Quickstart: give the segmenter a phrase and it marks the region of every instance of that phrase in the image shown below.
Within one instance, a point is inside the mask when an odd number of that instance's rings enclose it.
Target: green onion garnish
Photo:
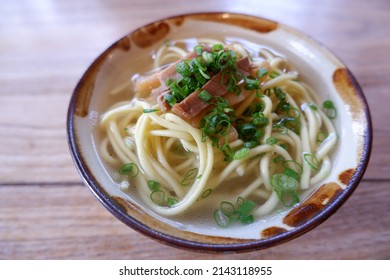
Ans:
[[[204,47],[202,45],[198,45],[194,47],[194,51],[195,51],[197,55],[201,55],[203,51]]]
[[[260,87],[260,81],[250,76],[244,78],[245,85],[245,89],[249,90],[253,90],[261,88]]]
[[[161,184],[156,181],[152,180],[148,180],[147,184],[148,184],[149,189],[152,191],[156,191],[161,189]]]
[[[143,109],[143,113],[150,113],[158,111],[158,109]]]
[[[313,103],[310,103],[309,106],[312,110],[317,111],[318,110],[317,106]]]
[[[227,216],[228,216],[232,215],[235,211],[235,208],[233,204],[227,201],[224,201],[220,203],[220,207],[221,211]]]
[[[126,175],[130,177],[134,177],[139,174],[139,169],[137,165],[134,163],[125,163],[127,164],[123,164],[119,169],[119,173],[123,175]]]
[[[202,53],[202,57],[207,64],[210,64],[214,62],[214,56],[210,53],[205,51],[205,52]]]
[[[168,197],[167,200],[167,206],[171,207],[175,205],[178,201],[178,200],[171,197]]]
[[[212,192],[212,189],[207,189],[202,193],[201,197],[204,198],[208,197]]]
[[[233,203],[226,201],[222,201],[219,208],[214,211],[214,217],[215,221],[218,225],[222,227],[226,227],[230,225],[233,221],[239,221],[243,224],[248,224],[254,222],[254,218],[252,212],[255,207],[255,203],[249,200],[245,200],[243,197],[238,197],[235,206]]]
[[[281,75],[277,72],[276,71],[272,71],[269,75],[270,78],[272,79],[277,77]]]
[[[261,78],[267,75],[268,73],[268,69],[266,68],[260,68],[257,72],[257,77],[260,78]]]
[[[293,170],[298,174],[302,174],[303,170],[303,169],[302,165],[297,162],[293,160],[287,160],[283,162],[283,167],[288,168]]]
[[[279,155],[273,159],[274,164],[275,163],[278,163],[284,160],[284,158],[280,155]]]
[[[284,206],[289,207],[290,207],[299,202],[299,198],[296,192],[298,185],[298,181],[294,178],[285,174],[281,173],[283,174],[275,174],[270,178],[270,182],[273,187],[274,190],[280,200],[283,204]]]
[[[221,44],[214,44],[212,47],[212,52],[218,52],[224,50],[224,46]]]
[[[290,107],[288,111],[287,110],[287,114],[289,117],[297,119],[300,118],[301,114],[300,110],[299,109],[294,107]]]
[[[333,119],[336,118],[337,114],[337,110],[334,104],[331,100],[327,100],[323,102],[323,107],[325,112],[329,119]]]
[[[282,100],[286,99],[286,94],[279,86],[275,86],[277,87],[273,87],[275,88],[273,89],[275,94],[278,99]]]
[[[277,139],[273,137],[270,137],[266,139],[266,144],[271,145],[273,145],[277,143]]]
[[[162,206],[164,204],[165,192],[161,190],[154,190],[156,191],[152,191],[152,193],[150,195],[151,200],[156,204],[160,206]]]
[[[233,158],[235,160],[241,160],[247,158],[249,154],[250,149],[246,147],[244,147],[240,149],[235,152]]]
[[[293,178],[298,181],[299,179],[300,181],[300,175],[292,169],[288,168],[287,168],[283,171],[283,175],[284,174],[288,176]]]
[[[242,224],[249,224],[254,222],[254,218],[252,214],[251,213],[255,206],[255,203],[249,200],[244,200],[239,206],[237,210],[237,211],[239,214],[239,219]]]
[[[320,163],[316,157],[315,155],[308,153],[304,153],[304,161],[313,169],[317,171],[320,169]]]
[[[198,97],[203,101],[207,103],[212,97],[213,96],[206,91],[207,90],[202,90],[199,94],[198,92]]]
[[[197,168],[193,168],[188,171],[187,172],[184,177],[185,178],[181,181],[181,185],[183,186],[187,186],[193,183],[196,178],[198,171],[198,169]]]
[[[317,135],[317,139],[316,137],[317,142],[323,142],[327,137],[328,136],[326,132],[322,131],[319,131]]]

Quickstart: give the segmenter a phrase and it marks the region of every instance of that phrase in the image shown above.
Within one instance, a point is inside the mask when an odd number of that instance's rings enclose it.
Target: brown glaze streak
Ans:
[[[344,68],[338,68],[333,74],[333,82],[337,90],[341,97],[348,106],[351,111],[353,119],[358,122],[360,120],[364,121],[361,114],[364,109],[361,99],[358,93],[361,93],[361,89],[352,75],[348,69]]]
[[[145,48],[149,47],[158,41],[162,39],[169,33],[170,29],[169,25],[167,22],[161,21],[151,24],[150,24],[135,31],[131,33],[131,38],[136,45],[141,48]]]
[[[339,94],[343,100],[346,105],[347,110],[351,113],[352,120],[357,123],[361,126],[367,127],[368,130],[361,133],[368,133],[371,125],[369,120],[369,110],[364,100],[363,94],[357,82],[353,76],[347,68],[338,68],[333,74],[333,82]],[[357,153],[359,160],[364,153],[365,145],[368,143],[363,143],[363,140],[361,140],[358,147]],[[361,135],[361,139],[367,135]]]
[[[342,184],[347,185],[349,184],[356,171],[357,170],[352,168],[347,170],[339,174],[339,180]]]
[[[141,223],[146,225],[151,229],[173,237],[190,241],[196,242],[200,242],[208,244],[231,244],[244,243],[248,242],[255,241],[254,239],[240,239],[221,237],[202,235],[194,233],[179,229],[162,222],[146,213],[140,208],[120,197],[113,197],[113,199],[119,206],[123,208],[123,212],[127,212],[128,216],[132,217]],[[165,239],[160,237],[158,240],[162,241]]]
[[[89,110],[89,106],[97,75],[99,71],[109,55],[116,50],[120,50],[129,51],[131,47],[131,43],[129,37],[125,36],[111,46],[103,53],[98,57],[88,69],[77,85],[74,91],[76,95],[75,108],[75,114],[78,116],[83,118],[88,116]]]
[[[172,20],[173,24],[177,26],[181,26],[184,22],[185,20],[185,16],[179,16],[172,18]]]
[[[227,13],[207,13],[203,14],[197,14],[189,15],[188,18],[198,20],[210,21],[224,23],[242,27],[248,29],[250,29],[262,33],[267,33],[277,29],[278,25],[276,22],[261,18],[248,16],[248,15],[233,14]]]
[[[308,198],[295,208],[294,208],[284,217],[283,222],[287,225],[293,227],[297,227],[305,223],[321,212],[326,206],[337,198],[341,194],[343,190],[337,183],[332,182],[323,185],[308,197]]]
[[[261,232],[261,236],[264,238],[269,238],[286,232],[288,231],[284,228],[273,226],[275,227],[270,227],[265,229]]]

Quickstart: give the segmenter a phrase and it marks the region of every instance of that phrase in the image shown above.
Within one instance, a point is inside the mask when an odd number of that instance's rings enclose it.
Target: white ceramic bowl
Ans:
[[[347,67],[328,50],[309,37],[285,25],[265,19],[247,15],[227,13],[200,13],[177,16],[157,21],[132,31],[112,45],[97,58],[87,70],[75,89],[70,102],[67,123],[70,148],[75,164],[85,183],[105,207],[115,216],[130,227],[159,241],[177,247],[200,251],[215,252],[241,252],[266,248],[285,242],[303,234],[321,223],[334,213],[348,198],[357,187],[367,166],[371,149],[372,131],[369,109],[359,85]],[[338,109],[338,116],[335,123],[339,138],[339,143],[334,155],[334,164],[330,176],[304,201],[292,209],[281,214],[275,214],[272,218],[237,229],[217,229],[209,225],[179,223],[172,218],[161,217],[144,208],[140,202],[124,194],[107,172],[96,151],[93,135],[98,118],[111,102],[107,93],[133,75],[150,55],[151,51],[167,39],[180,39],[189,37],[238,38],[266,46],[286,56],[299,72],[302,77],[320,94],[322,99],[332,99]]]

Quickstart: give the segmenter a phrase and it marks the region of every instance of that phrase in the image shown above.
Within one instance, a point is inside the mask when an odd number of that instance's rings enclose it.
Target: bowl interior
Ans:
[[[86,72],[75,89],[69,108],[68,123],[68,131],[71,150],[75,163],[86,184],[107,209],[119,219],[136,230],[165,243],[184,248],[209,251],[243,251],[265,248],[296,237],[318,225],[338,209],[352,193],[356,187],[366,168],[370,152],[372,132],[368,107],[360,88],[346,66],[324,47],[305,35],[285,25],[264,19],[251,16],[225,13],[213,13],[209,14],[193,14],[174,17],[158,21],[133,31],[115,43],[96,59]],[[212,221],[208,222],[196,217],[191,220],[160,216],[147,209],[136,195],[130,196],[120,191],[107,166],[101,161],[97,152],[99,133],[96,125],[103,112],[118,100],[130,100],[131,96],[128,92],[112,96],[106,94],[112,89],[126,83],[134,74],[147,71],[151,61],[151,55],[156,48],[167,40],[198,38],[212,38],[228,41],[239,41],[255,51],[259,46],[264,46],[287,58],[300,74],[300,76],[318,92],[321,100],[332,99],[338,109],[338,117],[333,121],[338,134],[339,143],[333,154],[333,165],[331,173],[327,179],[308,191],[311,195],[297,207],[269,215],[250,225],[222,229],[216,226]]]

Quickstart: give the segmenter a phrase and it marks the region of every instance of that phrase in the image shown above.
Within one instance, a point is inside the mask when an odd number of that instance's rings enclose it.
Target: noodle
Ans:
[[[104,134],[99,147],[102,158],[106,163],[116,169],[123,165],[139,170],[135,176],[128,176],[122,172],[121,190],[125,192],[130,188],[128,182],[135,186],[142,201],[156,213],[166,216],[173,216],[189,212],[196,207],[197,201],[209,199],[214,208],[219,207],[217,195],[222,193],[233,202],[238,196],[236,208],[248,200],[253,201],[255,206],[250,213],[257,218],[269,214],[277,208],[290,207],[301,200],[304,190],[321,183],[330,173],[332,166],[330,154],[337,143],[337,136],[331,119],[321,110],[318,95],[306,84],[299,80],[299,74],[286,58],[275,55],[267,49],[261,49],[250,59],[251,67],[265,73],[263,77],[253,78],[253,70],[250,78],[260,82],[260,87],[254,89],[247,86],[250,81],[243,79],[234,86],[245,96],[236,104],[223,107],[211,106],[197,125],[181,117],[170,110],[160,109],[161,105],[152,96],[141,99],[136,97],[126,103],[121,102],[110,108],[100,119],[100,127]],[[164,65],[185,58],[189,53],[184,40],[170,42],[161,46],[154,54],[154,69],[166,69]],[[219,110],[232,118],[228,121],[223,121],[218,124],[224,127],[217,139],[205,134],[204,128],[207,123],[207,116],[213,111]],[[253,53],[242,44],[235,42],[224,45],[239,58],[244,58]],[[254,122],[257,126],[256,141],[247,139],[243,133],[245,125],[252,130]],[[206,38],[198,39],[198,44],[213,46],[224,42]],[[238,131],[238,139],[228,140],[231,125]],[[228,216],[225,209],[221,208],[215,217]],[[153,79],[157,77],[156,72],[151,68],[151,75],[142,78]],[[112,92],[117,93],[124,90],[125,86],[119,86]],[[210,79],[208,73],[200,72],[204,77]],[[229,182],[240,180],[238,185]],[[318,134],[326,136],[319,140]],[[133,96],[141,96],[136,91]],[[208,197],[203,197],[206,190]]]

